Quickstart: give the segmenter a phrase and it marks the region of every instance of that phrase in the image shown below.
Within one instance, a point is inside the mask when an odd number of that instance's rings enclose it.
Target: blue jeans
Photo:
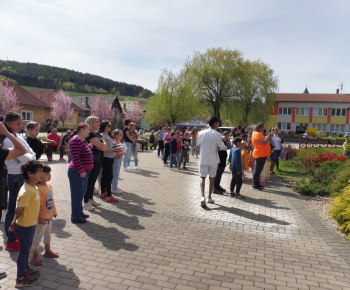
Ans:
[[[135,166],[136,168],[138,165],[138,160],[137,156],[138,152],[137,153],[136,145],[132,145],[131,148],[132,153],[134,158]],[[130,157],[129,160],[128,166],[130,166]],[[131,158],[131,153],[130,156]]]
[[[17,259],[17,278],[25,276],[25,271],[27,267],[28,269],[28,261],[35,231],[36,226],[24,227],[17,225],[16,228],[17,231],[20,236],[20,246],[19,253]]]
[[[126,154],[124,155],[123,164],[124,167],[130,166],[130,160],[132,152],[131,149],[132,143],[128,142],[125,142],[126,148],[127,146]]]
[[[82,204],[84,196],[87,192],[87,187],[89,175],[91,171],[92,170],[86,170],[86,177],[84,178],[81,177],[77,169],[69,168],[68,171],[68,176],[70,184],[71,196],[71,209],[72,211],[71,216],[71,220],[74,221],[81,220],[82,218],[83,213]]]
[[[180,154],[179,150],[176,154],[176,163],[179,164],[180,158]]]
[[[5,219],[5,232],[8,239],[7,238],[7,243],[11,243],[15,241],[17,235],[16,231],[9,231],[9,228],[14,218],[16,206],[16,203],[19,191],[21,187],[24,183],[26,181],[22,178],[21,174],[8,174],[7,179],[7,183],[9,191],[9,196],[8,200],[7,211]]]
[[[176,157],[177,156],[173,156],[173,154],[170,154],[170,166],[168,167],[173,168],[173,165],[175,161]]]
[[[113,191],[117,190],[118,186],[119,173],[120,173],[122,158],[114,158],[113,169],[112,189],[112,191]]]

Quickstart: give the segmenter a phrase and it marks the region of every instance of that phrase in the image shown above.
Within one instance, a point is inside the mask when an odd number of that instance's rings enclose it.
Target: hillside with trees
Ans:
[[[0,74],[8,78],[16,81],[19,85],[54,89],[58,90],[61,89],[73,92],[105,94],[118,94],[128,96],[138,96],[140,93],[142,98],[148,98],[152,93],[151,91],[137,85],[114,81],[110,79],[87,73],[83,73],[67,69],[33,63],[23,63],[15,61],[6,61],[0,60]]]

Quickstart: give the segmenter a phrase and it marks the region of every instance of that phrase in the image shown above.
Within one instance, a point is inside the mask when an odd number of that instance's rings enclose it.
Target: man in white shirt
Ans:
[[[219,161],[218,150],[227,150],[227,148],[222,141],[222,135],[216,131],[220,125],[218,118],[212,116],[209,120],[209,129],[203,130],[199,132],[197,140],[197,144],[200,148],[199,167],[199,174],[201,178],[200,186],[201,190],[201,206],[206,208],[206,202],[204,193],[205,187],[205,179],[208,174],[209,176],[209,195],[207,201],[209,203],[214,203],[214,201],[211,197],[213,190],[215,178]]]

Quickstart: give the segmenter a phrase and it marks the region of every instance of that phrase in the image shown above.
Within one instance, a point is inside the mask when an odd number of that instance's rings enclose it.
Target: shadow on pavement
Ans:
[[[258,214],[241,209],[232,207],[227,207],[222,205],[218,205],[218,207],[212,208],[210,209],[213,210],[221,210],[239,216],[252,220],[260,222],[268,223],[272,223],[280,225],[290,225],[290,223],[276,219],[277,218],[272,217],[262,214]]]
[[[89,222],[79,227],[82,230],[90,237],[101,242],[105,248],[109,250],[116,251],[123,249],[129,251],[135,251],[139,248],[136,244],[128,243],[124,240],[130,238],[123,233],[124,232],[119,231],[115,228],[105,227],[99,224],[93,223],[89,221]]]
[[[72,236],[71,233],[68,232],[63,229],[67,226],[66,225],[67,221],[63,219],[53,219],[53,225],[51,233],[56,235],[59,238],[67,238],[71,236]]]
[[[240,199],[241,201],[252,204],[256,204],[260,206],[263,206],[269,208],[277,209],[290,210],[290,208],[284,207],[280,207],[275,204],[277,203],[270,200],[264,199],[255,199],[247,196],[246,195],[244,199]]]
[[[151,171],[149,170],[139,169],[137,170],[131,170],[131,172],[129,173],[131,173],[144,176],[144,177],[155,178],[159,178],[159,173],[157,172]]]

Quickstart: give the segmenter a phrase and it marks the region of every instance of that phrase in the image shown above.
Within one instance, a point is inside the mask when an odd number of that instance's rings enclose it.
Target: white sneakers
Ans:
[[[131,171],[129,170],[131,170],[129,166],[128,166],[124,168],[124,171],[129,172]]]
[[[174,168],[170,168],[171,171],[176,171],[176,169]]]
[[[84,203],[83,208],[85,210],[91,211],[96,209],[89,203]]]
[[[90,205],[95,206],[100,206],[101,204],[101,203],[94,200],[90,200],[92,201],[89,201]]]
[[[207,202],[204,196],[202,196],[201,199],[201,207],[206,207],[206,202],[208,203],[212,203],[210,204],[214,203],[214,200],[212,198],[208,197],[207,200]]]

